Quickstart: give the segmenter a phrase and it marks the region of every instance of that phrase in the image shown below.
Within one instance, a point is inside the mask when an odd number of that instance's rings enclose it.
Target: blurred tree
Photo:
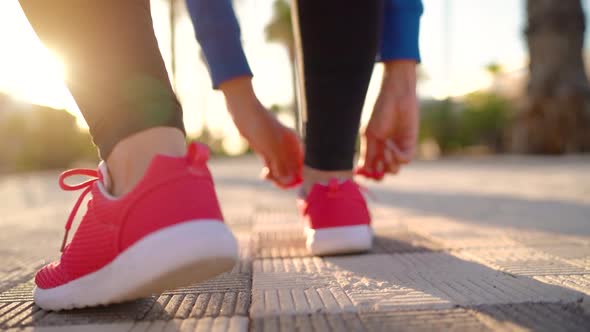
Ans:
[[[298,104],[296,96],[297,81],[296,76],[296,55],[291,12],[290,3],[286,0],[276,0],[273,4],[273,15],[270,21],[265,28],[265,32],[267,41],[279,43],[284,46],[287,51],[290,60],[293,92],[293,105],[295,122],[298,130],[300,125],[298,108]]]
[[[473,147],[484,147],[487,152],[503,152],[506,146],[507,132],[512,120],[512,105],[510,100],[494,92],[478,91],[465,96],[459,100],[436,100],[422,101],[420,107],[421,112],[420,129],[420,141],[435,141],[441,153],[446,154],[461,153]]]
[[[495,93],[485,92],[482,91],[469,94],[465,98],[463,111],[460,114],[460,129],[458,133],[461,139],[460,140],[464,147],[478,145],[487,147],[490,151],[497,152],[503,152],[505,148],[506,129],[512,113],[511,108],[511,104],[509,100]]]
[[[534,153],[557,153],[590,151],[590,88],[586,74],[582,57],[585,26],[585,17],[580,0],[527,0],[527,25],[525,33],[530,56],[530,74],[528,86],[526,105],[518,115],[513,133],[513,149],[519,152]]]
[[[66,168],[77,162],[98,162],[96,150],[92,145],[89,133],[78,128],[75,117],[64,110],[56,110],[51,108],[19,102],[8,102],[0,107],[0,173],[19,171],[27,171],[47,169]],[[4,98],[0,93],[0,99]]]
[[[486,65],[485,69],[487,70],[489,74],[495,77],[496,76],[502,73],[503,69],[501,65],[500,64],[496,62],[493,62]]]

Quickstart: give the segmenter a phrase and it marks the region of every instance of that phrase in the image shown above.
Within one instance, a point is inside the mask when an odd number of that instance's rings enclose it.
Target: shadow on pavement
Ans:
[[[408,209],[421,214],[435,216],[442,216],[462,222],[488,225],[502,227],[511,227],[543,231],[568,235],[590,236],[590,205],[572,202],[549,200],[530,200],[517,197],[487,194],[483,195],[459,193],[439,193],[420,191],[397,190],[380,187],[372,187],[370,191],[377,195],[378,203],[394,208]]]
[[[590,318],[579,305],[586,295],[571,289],[544,283],[527,276],[515,275],[492,269],[476,262],[465,260],[441,251],[432,251],[421,245],[415,245],[400,238],[379,237],[377,241],[381,248],[391,248],[387,254],[325,257],[325,262],[343,271],[338,277],[340,284],[360,312],[359,317],[365,328],[372,331],[413,330],[478,330],[497,329],[504,330],[516,327],[539,331],[587,331],[590,326]]]

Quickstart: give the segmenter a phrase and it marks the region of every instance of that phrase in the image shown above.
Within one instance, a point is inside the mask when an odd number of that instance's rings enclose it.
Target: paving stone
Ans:
[[[296,227],[302,227],[301,221],[296,206],[295,197],[293,197],[293,201],[290,202],[288,207],[282,207],[271,206],[273,207],[266,206],[258,207],[255,212],[253,219],[254,224],[253,229],[254,232],[263,231],[266,227],[290,225]]]
[[[250,317],[262,317],[274,315],[280,315],[325,312],[333,313],[353,310],[352,304],[321,258],[314,257],[300,257],[296,258],[284,258],[262,259],[254,261],[254,267],[252,294],[252,304],[250,312]]]
[[[395,311],[397,312],[381,312],[361,313],[360,316],[366,331],[489,331],[490,329],[483,323],[471,312],[465,309],[459,308],[439,310]]]
[[[575,265],[562,258],[548,254],[535,247],[509,247],[507,248],[473,249],[461,250],[459,255],[463,257],[468,257],[500,270],[516,275],[531,276],[556,275],[590,274],[590,269],[583,266]]]
[[[221,317],[213,318],[209,317],[197,319],[192,318],[181,320],[182,319],[177,319],[166,321],[138,322],[134,324],[129,332],[219,332],[223,331],[238,332],[244,332],[248,330],[248,317],[236,316],[234,317]]]
[[[302,229],[298,227],[295,229],[281,229],[274,231],[263,231],[255,233],[252,246],[254,251],[254,257],[259,258],[303,257],[311,256],[305,245],[306,239]],[[426,238],[415,233],[403,229],[387,227],[389,228],[375,228],[375,233],[374,244],[370,253],[397,253],[422,252],[436,250],[441,250],[441,246]]]
[[[480,320],[487,322],[490,327],[497,329],[509,326],[516,326],[527,331],[545,331],[549,332],[558,331],[588,331],[590,328],[590,318],[577,303],[560,304],[552,303],[520,303],[516,304],[488,305],[478,307],[473,309]]]
[[[558,234],[533,230],[534,229],[524,231],[520,229],[512,229],[507,227],[499,231],[504,232],[505,236],[515,241],[522,246],[545,247],[551,247],[558,246],[556,247],[566,246],[585,247],[589,247],[590,243],[586,237]]]
[[[144,319],[151,320],[161,319],[184,318],[190,317],[197,318],[208,316],[221,316],[246,315],[250,305],[251,289],[251,275],[242,273],[227,273],[205,282],[188,287],[167,291],[160,296],[157,301],[160,305],[153,308]]]
[[[33,296],[32,292],[34,288],[35,284],[33,279],[27,281],[17,285],[5,291],[0,293],[0,303],[5,302],[14,302],[33,301]]]
[[[32,325],[37,326],[54,326],[75,325],[98,324],[106,324],[114,322],[138,320],[144,318],[149,311],[154,307],[158,305],[153,297],[130,302],[112,305],[105,307],[97,307],[55,312],[45,312],[39,309],[35,306],[30,312],[29,316],[18,322],[18,326]],[[34,315],[43,316],[35,319]]]
[[[32,325],[39,322],[42,318],[48,314],[48,312],[42,310],[33,304],[33,302],[13,302],[11,303],[5,303],[4,306],[0,306],[0,328],[7,328],[11,327]]]
[[[294,331],[311,331],[316,332],[333,331],[337,332],[344,331],[361,331],[365,330],[357,314],[353,313],[335,314],[330,314],[321,313],[317,314],[289,315],[276,316],[263,318],[256,318],[252,320],[251,331],[255,332]]]
[[[80,309],[64,312],[45,312],[35,307],[23,313],[23,308],[32,304],[32,292],[34,285],[32,281],[21,285],[0,295],[0,304],[7,304],[0,308],[0,325],[13,326],[35,325],[39,326],[73,324],[104,323],[125,320],[153,320],[194,317],[246,315],[250,305],[250,290],[251,278],[250,274],[236,273],[226,273],[220,276],[200,284],[165,292],[158,297],[152,297],[132,302],[104,307]],[[18,315],[18,319],[11,317]]]
[[[590,274],[584,275],[557,275],[537,276],[533,278],[542,282],[572,289],[578,291],[587,295],[590,295]]]
[[[20,251],[8,250],[0,250],[0,257],[2,257],[2,263],[0,267],[0,293],[30,279],[40,267],[47,263],[47,260],[38,257],[40,255],[30,255],[30,253]]]
[[[477,263],[463,260],[446,253],[413,253],[409,254],[330,257],[325,259],[327,265],[354,305],[362,311],[383,310],[393,311],[397,310],[450,308],[457,305],[468,306],[487,304],[514,303],[532,301],[556,302],[560,301],[573,302],[579,300],[584,294],[565,288],[549,285],[527,277],[516,277],[499,272]]]
[[[501,228],[497,228],[478,226],[467,226],[464,224],[444,218],[423,217],[419,217],[411,222],[406,223],[410,230],[417,233],[434,242],[446,249],[453,250],[461,249],[482,248],[510,247],[520,245],[517,241],[506,234]]]
[[[443,249],[441,245],[423,236],[402,228],[394,228],[390,227],[384,228],[375,227],[374,232],[375,234],[373,246],[371,253],[378,254],[387,253],[396,254],[403,253],[420,252],[439,251]]]
[[[32,327],[22,328],[17,328],[6,330],[12,332],[81,332],[79,331],[88,332],[101,332],[105,331],[114,332],[127,332],[133,327],[133,322],[120,322],[122,323],[106,324],[87,324],[83,325],[63,326]]]
[[[574,243],[566,243],[560,242],[547,245],[543,245],[535,246],[534,248],[550,255],[561,258],[571,264],[581,267],[590,268],[590,245],[586,244]]]
[[[277,230],[273,232],[267,231],[261,231],[254,234],[252,245],[254,253],[252,254],[257,258],[269,258],[292,257],[301,257],[310,256],[306,248],[305,243],[306,240],[301,227],[289,230]]]

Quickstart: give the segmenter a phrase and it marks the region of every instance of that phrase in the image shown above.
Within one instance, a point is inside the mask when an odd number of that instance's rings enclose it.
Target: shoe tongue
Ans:
[[[106,190],[110,192],[111,181],[110,178],[108,168],[106,162],[102,161],[98,164],[99,181],[102,183]]]

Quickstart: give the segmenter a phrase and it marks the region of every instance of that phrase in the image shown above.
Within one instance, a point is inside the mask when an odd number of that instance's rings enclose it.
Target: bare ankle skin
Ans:
[[[124,139],[116,145],[106,161],[111,179],[111,186],[108,191],[115,196],[121,196],[131,191],[143,176],[154,157],[159,154],[171,156],[183,156],[186,152],[186,144],[185,137],[181,130],[171,127],[155,127],[135,134]]]
[[[326,183],[330,180],[334,178],[340,179],[344,180],[353,178],[353,170],[327,171],[320,170],[312,168],[308,166],[304,166],[303,171],[303,192],[306,196],[308,194],[314,184],[319,183]]]

